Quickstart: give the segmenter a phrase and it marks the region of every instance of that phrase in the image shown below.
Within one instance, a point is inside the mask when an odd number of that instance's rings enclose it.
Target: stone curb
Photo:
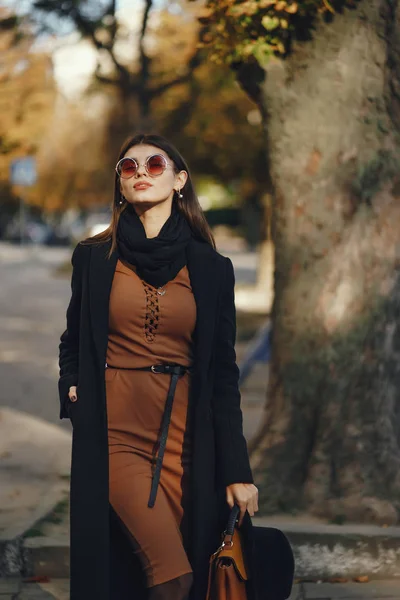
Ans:
[[[337,578],[351,579],[364,576],[371,580],[395,579],[400,577],[400,528],[396,527],[383,528],[363,525],[346,525],[342,526],[305,524],[301,525],[272,521],[266,518],[253,517],[253,524],[259,526],[272,526],[282,530],[287,536],[294,550],[296,565],[296,578],[311,581],[331,580]],[[69,578],[69,548],[66,539],[58,539],[38,537],[25,539],[22,546],[25,571],[28,576],[44,576],[62,578]]]
[[[288,538],[292,546],[295,557],[296,567],[296,578],[313,581],[346,578],[350,579],[365,576],[371,579],[387,579],[400,578],[400,527],[392,527],[382,528],[377,526],[363,525],[353,525],[295,524],[276,521],[267,518],[255,517],[251,520],[254,525],[270,527],[275,527],[282,530]]]
[[[61,483],[54,486],[51,490],[48,500],[40,510],[35,511],[34,517],[30,520],[26,519],[24,522],[24,529],[20,528],[13,528],[12,531],[15,535],[8,537],[0,537],[0,577],[13,577],[21,575],[26,576],[29,569],[29,555],[30,539],[38,541],[45,540],[48,538],[42,537],[24,538],[28,531],[38,526],[51,515],[57,505],[66,498],[67,490],[65,483]]]
[[[23,546],[23,538],[19,536],[11,540],[0,539],[0,577],[13,577],[18,576],[24,571]]]
[[[69,578],[69,545],[65,539],[48,538],[38,537],[36,538],[29,538],[24,540],[23,548],[25,576],[31,577],[38,576],[46,576],[50,578]]]

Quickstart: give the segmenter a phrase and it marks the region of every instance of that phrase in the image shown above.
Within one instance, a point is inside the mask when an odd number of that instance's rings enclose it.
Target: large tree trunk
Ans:
[[[273,236],[276,250],[275,295],[273,310],[273,356],[265,420],[250,447],[253,467],[260,490],[260,512],[304,510],[329,518],[390,523],[397,522],[400,509],[400,142],[400,61],[399,14],[396,1],[369,0],[335,17],[331,23],[318,22],[313,41],[295,44],[288,60],[269,63],[259,99],[265,114],[271,175],[274,188]]]

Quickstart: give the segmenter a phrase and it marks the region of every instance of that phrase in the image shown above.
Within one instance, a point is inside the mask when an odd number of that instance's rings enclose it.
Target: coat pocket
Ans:
[[[68,416],[68,417],[73,425],[73,416],[75,408],[75,405],[77,401],[76,402],[72,402],[69,398],[67,400],[66,409]]]

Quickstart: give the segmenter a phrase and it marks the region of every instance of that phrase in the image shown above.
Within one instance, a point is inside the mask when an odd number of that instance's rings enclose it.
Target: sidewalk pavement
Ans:
[[[0,414],[0,576],[19,573],[21,569],[21,549],[23,536],[38,522],[51,512],[59,503],[68,501],[71,446],[71,434],[57,426],[22,412],[1,406]]]
[[[0,578],[0,600],[69,600],[69,579],[52,580],[47,583],[34,583],[26,582],[20,578]]]
[[[388,580],[369,583],[345,583],[341,584],[335,583],[303,583],[294,586],[290,600],[399,600],[400,596],[400,582]]]
[[[388,580],[371,583],[318,584],[312,583],[295,584],[289,600],[400,600],[400,586],[398,582]],[[27,583],[20,579],[0,579],[0,600],[69,600],[69,579],[54,579],[46,583]]]

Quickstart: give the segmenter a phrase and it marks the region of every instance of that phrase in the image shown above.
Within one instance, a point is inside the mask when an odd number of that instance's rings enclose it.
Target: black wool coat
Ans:
[[[110,242],[93,245],[78,244],[72,255],[73,273],[71,283],[72,293],[67,312],[67,327],[61,337],[59,390],[60,398],[60,418],[70,418],[73,425],[71,484],[71,529],[70,534],[71,600],[143,600],[147,597],[142,571],[110,508],[108,494],[108,456],[105,367],[108,338],[109,299],[117,258],[117,251],[109,259]],[[235,349],[236,324],[234,300],[234,273],[231,261],[218,253],[209,244],[193,238],[188,245],[187,265],[197,308],[197,319],[194,334],[194,371],[191,377],[189,405],[193,420],[193,451],[190,478],[190,539],[186,549],[193,571],[194,581],[189,600],[205,600],[209,556],[216,550],[229,508],[225,496],[227,485],[238,482],[254,483],[243,433]],[[77,385],[78,400],[73,404],[67,396],[71,385]],[[246,518],[246,527],[251,527],[251,519]]]

